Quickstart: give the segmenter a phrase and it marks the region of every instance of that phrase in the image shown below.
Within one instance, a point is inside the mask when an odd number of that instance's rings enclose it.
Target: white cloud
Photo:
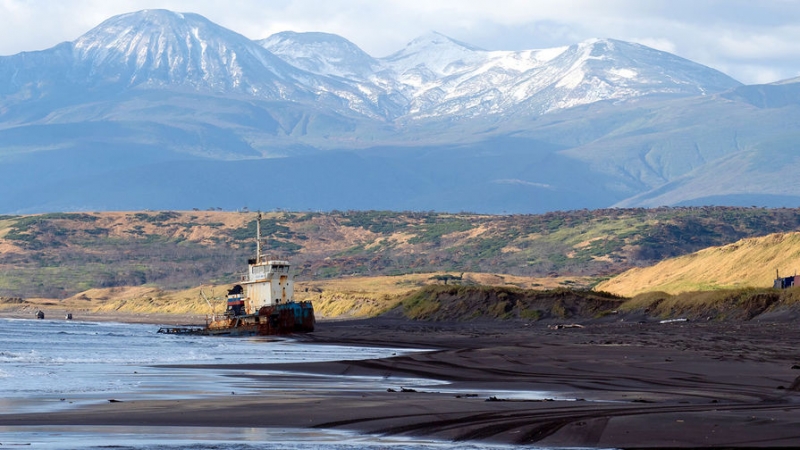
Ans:
[[[352,41],[374,56],[384,56],[398,50],[415,37],[433,29],[460,40],[488,49],[511,49],[542,48],[569,44],[595,37],[634,41],[715,67],[745,82],[760,82],[771,76],[796,75],[800,73],[800,63],[797,57],[800,52],[800,3],[795,1],[763,0],[756,2],[745,0],[541,0],[349,0],[273,0],[268,2],[252,0],[228,0],[224,2],[208,0],[0,0],[0,55],[51,47],[63,41],[73,40],[112,15],[144,9],[161,8],[184,12],[195,12],[255,40],[280,31],[320,31],[338,34]]]
[[[768,35],[763,31],[752,33],[728,33],[719,37],[717,43],[719,50],[726,56],[739,59],[764,60],[789,56],[795,58],[800,55],[800,48],[797,44],[797,39],[800,35],[800,28],[793,27],[789,29],[775,30]]]

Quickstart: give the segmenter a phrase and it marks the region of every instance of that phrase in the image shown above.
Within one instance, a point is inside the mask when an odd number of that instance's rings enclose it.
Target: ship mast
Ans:
[[[256,264],[260,264],[262,259],[261,248],[261,224],[260,226],[262,216],[260,212],[259,211],[257,218],[257,253]]]

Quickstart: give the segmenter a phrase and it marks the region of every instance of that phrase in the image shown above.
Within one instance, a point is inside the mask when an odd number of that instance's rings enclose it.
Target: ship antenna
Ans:
[[[256,260],[257,264],[261,263],[262,254],[261,256],[261,224],[260,226],[262,216],[260,212],[259,211],[257,218],[257,256]]]
[[[211,310],[212,316],[212,321],[217,319],[216,318],[215,308],[212,304],[209,299],[206,295],[201,286],[200,292],[201,296],[205,301],[207,303]],[[213,289],[212,290],[212,297],[214,296]]]

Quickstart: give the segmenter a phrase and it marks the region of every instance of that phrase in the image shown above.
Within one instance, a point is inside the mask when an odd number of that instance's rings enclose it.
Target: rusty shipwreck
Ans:
[[[257,238],[256,258],[248,260],[248,270],[239,283],[228,289],[226,311],[221,315],[213,315],[207,318],[205,327],[162,327],[158,333],[177,334],[192,334],[233,336],[278,335],[311,332],[315,329],[315,317],[312,303],[307,301],[299,302],[294,301],[294,281],[290,263],[284,260],[270,260],[262,254],[261,243],[261,214],[257,220]]]

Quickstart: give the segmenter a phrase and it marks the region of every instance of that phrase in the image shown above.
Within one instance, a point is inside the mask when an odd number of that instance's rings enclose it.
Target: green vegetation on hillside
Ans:
[[[440,321],[452,320],[497,319],[503,320],[510,319],[536,320],[549,319],[598,318],[613,312],[626,300],[608,293],[565,289],[545,290],[534,290],[480,285],[476,286],[439,286],[426,286],[412,293],[402,301],[403,314],[410,319]]]
[[[502,273],[521,276],[588,276],[605,278],[635,267],[650,265],[670,257],[688,254],[707,247],[728,244],[747,237],[797,230],[800,226],[800,209],[780,209],[708,207],[704,208],[613,209],[555,212],[539,215],[511,215],[443,214],[427,212],[337,211],[326,213],[277,212],[265,214],[262,223],[264,253],[271,257],[291,260],[300,279],[444,272]],[[255,251],[255,214],[195,211],[185,212],[164,211],[120,213],[68,213],[0,217],[0,297],[63,297],[90,288],[148,284],[167,289],[185,288],[206,283],[227,283],[237,280]]]
[[[684,318],[694,320],[750,320],[766,314],[780,315],[790,309],[796,309],[800,302],[800,286],[783,290],[764,288],[727,289],[711,291],[695,291],[672,295],[662,292],[651,292],[639,295],[629,300],[620,306],[620,310],[626,312],[642,312],[653,318],[662,319]]]
[[[432,285],[423,287],[408,294],[400,303],[404,316],[411,319],[433,321],[506,320],[515,319],[535,322],[540,320],[561,321],[588,321],[607,318],[624,321],[639,320],[654,321],[676,319],[694,321],[724,321],[783,320],[796,316],[800,303],[800,286],[784,290],[747,288],[712,291],[688,292],[677,295],[671,295],[661,292],[643,294],[633,298],[619,297],[611,293],[568,289],[535,290],[483,285],[461,286]]]

